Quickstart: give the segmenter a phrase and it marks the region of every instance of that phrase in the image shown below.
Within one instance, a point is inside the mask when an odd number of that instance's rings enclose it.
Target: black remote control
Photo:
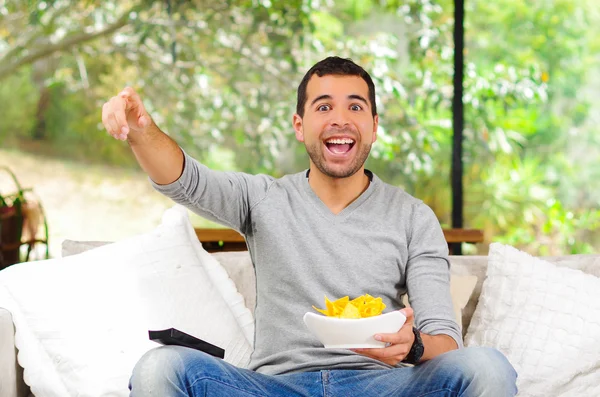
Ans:
[[[225,352],[223,349],[210,343],[185,333],[174,328],[169,328],[169,329],[153,331],[149,329],[149,339],[164,345],[178,345],[199,350],[218,358],[224,358]]]

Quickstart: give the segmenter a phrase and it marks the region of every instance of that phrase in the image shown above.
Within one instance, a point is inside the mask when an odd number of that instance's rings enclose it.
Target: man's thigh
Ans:
[[[245,369],[236,367],[222,360],[199,351],[178,346],[163,346],[152,350],[145,354],[135,367],[130,383],[132,397],[154,395],[163,397],[212,396],[225,396],[229,397],[238,396],[250,397],[255,396],[274,396],[321,396],[323,392],[321,374],[317,372],[272,376],[261,374]]]
[[[506,358],[496,350],[485,348],[467,348],[448,352],[417,366],[389,369],[385,370],[353,371],[333,370],[323,376],[325,395],[339,397],[343,396],[382,397],[388,396],[401,397],[451,397],[460,396],[469,397],[473,396],[482,397],[488,396],[499,397],[515,396],[516,392],[516,373]]]

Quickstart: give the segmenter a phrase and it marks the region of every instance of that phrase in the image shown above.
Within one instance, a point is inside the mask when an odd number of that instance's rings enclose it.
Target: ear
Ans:
[[[293,114],[293,126],[295,131],[296,139],[301,142],[304,142],[303,125],[303,121],[301,116],[297,114]]]
[[[378,115],[375,115],[374,117],[373,132],[372,139],[372,143],[374,143],[377,139],[377,134],[379,119]]]

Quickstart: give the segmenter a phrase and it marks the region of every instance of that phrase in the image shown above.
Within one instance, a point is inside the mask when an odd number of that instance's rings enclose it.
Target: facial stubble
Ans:
[[[346,168],[339,170],[329,166],[326,161],[321,147],[322,141],[318,141],[313,144],[309,145],[305,143],[306,150],[310,158],[321,173],[331,178],[347,178],[359,171],[366,161],[369,155],[372,144],[363,144],[355,143],[359,147],[356,147],[357,152],[354,158]]]

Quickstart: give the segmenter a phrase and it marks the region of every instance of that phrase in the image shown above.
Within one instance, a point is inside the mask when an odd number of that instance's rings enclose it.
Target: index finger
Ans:
[[[374,339],[383,342],[394,344],[400,344],[407,343],[411,342],[412,329],[412,325],[405,324],[398,332],[394,333],[380,333],[373,335]]]
[[[131,96],[135,94],[135,90],[131,87],[130,86],[126,86],[118,95],[120,97],[127,97]]]
[[[116,120],[118,129],[118,133],[128,134],[129,128],[127,122],[125,111],[127,106],[125,98],[122,98],[118,96],[113,99],[112,108],[114,116]]]
[[[150,119],[146,111],[140,96],[132,87],[127,87],[118,95],[125,100],[125,113],[128,127],[130,123],[133,129],[142,128],[147,126]]]
[[[139,95],[132,87],[126,86],[117,96],[124,99],[126,104],[126,109],[132,109],[139,108],[141,104],[141,99]]]
[[[378,359],[384,359],[399,356],[404,356],[410,350],[410,346],[399,344],[392,344],[386,347],[378,348],[363,348],[349,349],[357,353],[369,356],[370,357]]]

